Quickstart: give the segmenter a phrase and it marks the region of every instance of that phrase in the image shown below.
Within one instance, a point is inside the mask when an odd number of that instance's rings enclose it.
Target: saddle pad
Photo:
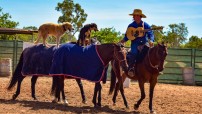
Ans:
[[[68,44],[64,44],[58,48],[54,54],[51,68],[50,73],[50,75],[60,75],[71,76],[71,77],[83,79],[95,82],[98,82],[102,80],[102,78],[106,72],[106,70],[104,65],[102,62],[101,58],[100,58],[96,49],[96,45],[90,45],[84,48],[75,44],[67,43]]]
[[[32,75],[30,76],[37,75],[49,75],[49,72],[51,67],[53,55],[55,51],[57,48],[54,46],[52,46],[49,48],[46,47],[41,44],[38,45],[35,45],[31,47],[25,48],[25,50],[23,52],[23,61],[22,72],[21,70],[23,76],[24,75]]]

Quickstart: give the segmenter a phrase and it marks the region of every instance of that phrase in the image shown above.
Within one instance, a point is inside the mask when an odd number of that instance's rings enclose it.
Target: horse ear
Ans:
[[[116,44],[118,46],[122,48],[124,47],[123,43],[120,42]]]

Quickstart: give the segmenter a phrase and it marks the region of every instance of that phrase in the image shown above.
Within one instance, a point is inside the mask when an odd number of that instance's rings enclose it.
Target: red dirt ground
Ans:
[[[35,113],[36,114],[40,113],[47,114],[82,113],[103,113],[101,114],[110,113],[125,114],[130,113],[141,114],[145,114],[149,113],[148,104],[148,88],[148,84],[145,85],[146,91],[146,97],[140,106],[139,110],[135,111],[133,108],[134,103],[140,98],[140,94],[137,82],[132,82],[129,88],[125,88],[125,94],[129,105],[129,109],[126,109],[120,94],[118,96],[117,101],[117,105],[115,106],[112,105],[112,95],[108,96],[109,86],[110,81],[102,85],[102,107],[94,109],[92,102],[92,98],[94,87],[94,83],[86,81],[83,81],[85,91],[88,102],[87,104],[82,104],[81,99],[79,88],[75,80],[71,79],[72,80],[65,80],[65,93],[68,98],[69,105],[67,107],[61,103],[56,104],[51,102],[54,97],[49,94],[52,82],[52,78],[42,77],[39,78],[36,85],[36,94],[38,98],[38,101],[33,100],[31,96],[31,77],[26,77],[22,84],[21,93],[15,101],[11,100],[12,96],[16,89],[16,86],[12,91],[8,91],[5,89],[9,82],[10,78],[0,78],[0,113],[6,114],[7,113],[11,114],[12,113],[19,114],[23,113],[27,114],[31,114]],[[165,84],[161,84],[157,84],[155,89],[153,103],[153,107],[157,114],[202,114],[202,87],[196,86],[188,86]]]

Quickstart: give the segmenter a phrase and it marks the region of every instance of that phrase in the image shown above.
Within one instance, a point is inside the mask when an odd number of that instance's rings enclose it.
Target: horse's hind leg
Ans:
[[[34,100],[38,100],[37,99],[35,95],[35,85],[38,78],[38,76],[32,76],[31,81],[31,85],[32,97]]]
[[[92,103],[94,104],[94,107],[97,107],[97,102],[96,102],[98,90],[99,86],[98,83],[95,83],[94,92]]]
[[[139,86],[141,93],[141,97],[138,101],[134,106],[134,108],[136,111],[139,107],[139,106],[145,97],[144,83],[145,82],[143,82],[139,80]]]
[[[14,100],[17,98],[20,93],[21,84],[23,80],[25,77],[21,75],[22,76],[19,76],[18,80],[17,89],[15,93],[12,98]]]
[[[86,104],[87,103],[84,91],[83,86],[81,80],[82,79],[76,79],[76,81],[80,89],[81,94],[82,98],[82,103]]]

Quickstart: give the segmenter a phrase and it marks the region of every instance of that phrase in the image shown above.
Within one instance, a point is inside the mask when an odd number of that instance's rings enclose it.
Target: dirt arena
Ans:
[[[5,89],[10,79],[8,78],[0,78],[0,114],[19,114],[23,113],[28,114],[33,114],[33,113],[37,114],[41,113],[46,114],[53,114],[76,113],[103,113],[101,114],[110,113],[125,114],[129,113],[138,114],[145,114],[149,113],[148,104],[148,84],[145,85],[146,94],[146,98],[140,106],[139,110],[135,111],[133,108],[134,103],[139,99],[140,94],[137,82],[132,82],[129,88],[125,88],[125,94],[130,108],[126,109],[120,94],[118,95],[117,102],[116,106],[113,106],[112,101],[112,95],[108,96],[109,86],[109,82],[102,84],[103,89],[102,90],[102,107],[94,109],[92,102],[92,98],[94,87],[94,83],[86,81],[82,81],[88,102],[87,104],[82,104],[79,88],[75,80],[71,79],[72,80],[65,80],[65,93],[67,97],[69,104],[70,105],[66,106],[61,103],[55,104],[51,102],[54,97],[49,94],[52,82],[52,78],[42,77],[38,79],[36,86],[36,96],[38,97],[38,101],[33,100],[31,96],[31,77],[26,77],[22,84],[21,93],[15,101],[11,100],[12,96],[16,89],[15,87],[12,91],[8,91]],[[196,86],[188,86],[165,84],[160,84],[160,83],[156,86],[154,94],[153,107],[157,114],[202,114],[202,87]]]

